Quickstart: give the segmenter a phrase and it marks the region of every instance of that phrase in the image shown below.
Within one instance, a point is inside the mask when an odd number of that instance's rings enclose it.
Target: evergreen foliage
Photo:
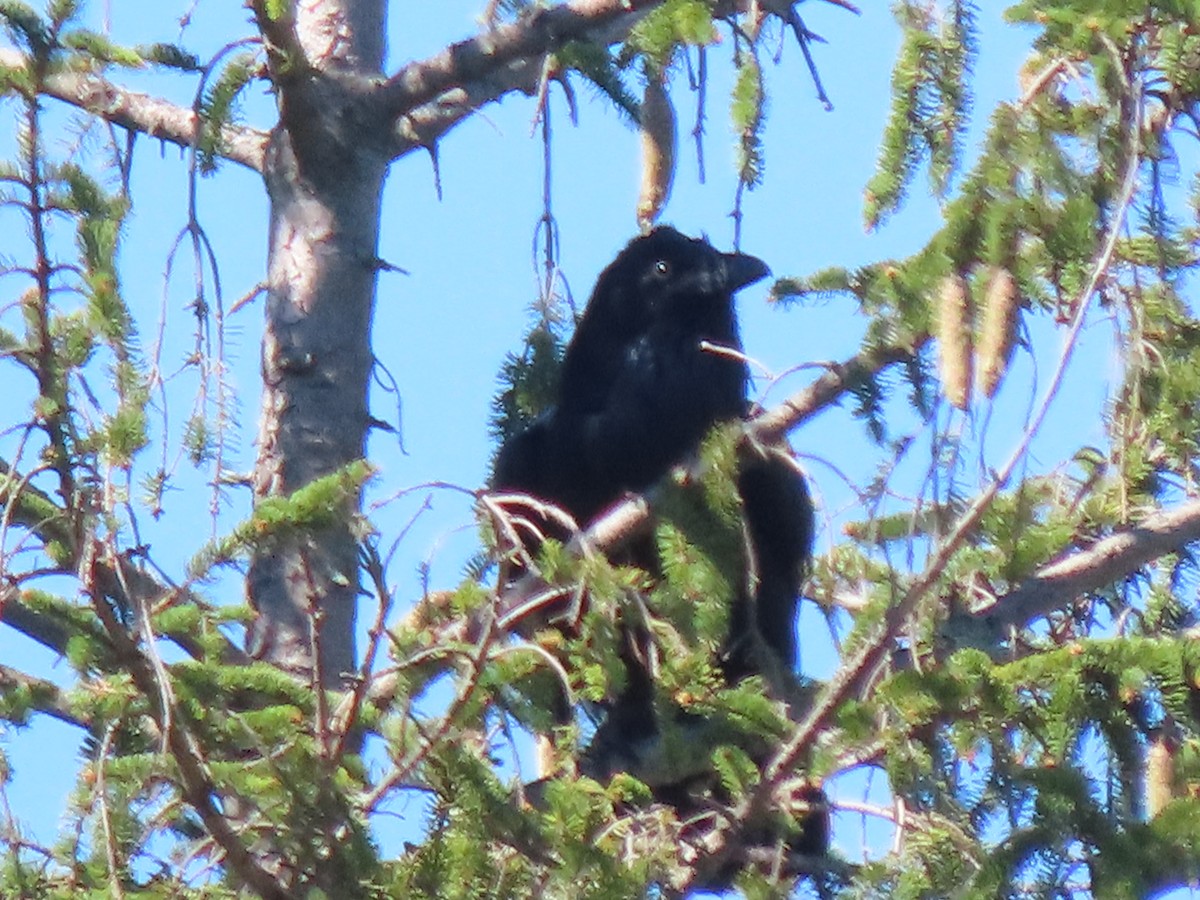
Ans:
[[[168,426],[155,420],[164,375],[143,344],[146,318],[126,300],[120,256],[129,180],[83,146],[61,151],[45,108],[57,75],[160,66],[199,76],[197,170],[215,171],[247,86],[268,75],[255,51],[204,64],[172,43],[129,48],[79,24],[77,4],[0,1],[0,23],[21,64],[2,58],[0,89],[21,128],[19,155],[0,163],[0,202],[21,212],[27,228],[2,237],[2,272],[18,287],[0,311],[0,372],[28,393],[2,409],[14,456],[0,459],[0,615],[62,655],[70,675],[55,685],[0,664],[0,717],[20,728],[48,715],[77,726],[83,760],[58,844],[36,847],[6,825],[0,831],[0,897],[230,898],[258,894],[240,850],[294,897],[318,897],[332,883],[347,897],[650,897],[733,887],[749,897],[785,896],[801,878],[809,895],[858,897],[1143,896],[1200,878],[1200,654],[1194,545],[1200,450],[1200,326],[1188,282],[1200,258],[1200,179],[1189,197],[1168,176],[1194,151],[1200,95],[1200,6],[1182,0],[1017,2],[1007,16],[1036,35],[1018,99],[990,111],[986,136],[969,169],[964,142],[981,35],[967,0],[894,3],[903,37],[893,72],[891,110],[863,207],[871,228],[896,212],[922,176],[943,207],[944,226],[910,257],[780,278],[772,294],[782,305],[832,295],[850,297],[868,326],[854,364],[823,370],[784,429],[846,396],[880,453],[880,473],[810,580],[805,601],[841,635],[842,671],[825,683],[801,670],[786,693],[764,676],[728,686],[713,666],[745,559],[733,469],[743,432],[716,431],[692,468],[654,491],[656,572],[614,565],[596,548],[547,540],[516,586],[495,583],[493,562],[513,562],[512,526],[479,498],[487,563],[397,615],[388,589],[387,556],[359,499],[374,468],[363,459],[281,496],[266,497],[227,535],[197,538],[187,571],[162,573],[137,524],[181,475],[169,449],[224,490],[220,445],[229,424],[206,392],[224,385],[205,339],[184,366],[203,371],[197,407]],[[248,658],[238,643],[257,610],[209,591],[211,576],[300,533],[317,541],[350,522],[368,592],[379,608],[362,665],[340,688]],[[678,74],[684,57],[728,44],[735,69],[729,107],[742,185],[763,186],[764,109],[774,93],[767,34],[745,5],[794,27],[791,5],[666,0],[641,18],[619,47],[570,40],[555,48],[556,75],[586,79],[636,122],[639,72]],[[1012,464],[976,459],[986,405],[1047,332],[1064,336],[1063,368],[1089,309],[1099,305],[1119,336],[1121,374],[1107,401],[1104,446],[1078,445],[1050,472],[1030,462],[1025,445]],[[657,703],[684,724],[664,728],[658,785],[622,773],[602,784],[577,772],[601,700],[620,691],[623,629],[636,620],[658,648]],[[571,323],[558,298],[540,299],[524,347],[503,363],[491,430],[499,444],[546,409]],[[996,341],[987,383],[950,408],[936,373],[938,292],[947,279],[979,301],[1002,272],[1007,305],[995,326],[979,302],[960,324],[976,347]],[[890,837],[870,860],[792,854],[771,824],[809,819],[822,784],[842,816],[881,818]],[[407,803],[426,817],[424,839],[389,857],[374,844],[371,825]],[[712,773],[711,809],[685,818],[652,791],[682,773]],[[506,754],[529,733],[547,737],[544,778],[514,778]],[[885,779],[892,805],[874,810],[838,790],[851,772]],[[1166,747],[1166,801],[1151,811],[1146,801],[1149,748]],[[493,3],[493,24],[533,22],[552,3]],[[894,474],[922,453],[930,462],[915,487]],[[267,25],[287,21],[289,5],[263,3]],[[576,617],[568,628],[545,628],[547,611]],[[549,712],[565,702],[578,713],[570,726]],[[0,743],[0,787],[12,776]]]

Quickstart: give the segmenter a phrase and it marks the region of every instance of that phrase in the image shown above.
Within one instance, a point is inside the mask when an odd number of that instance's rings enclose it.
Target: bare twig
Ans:
[[[853,813],[858,813],[864,816],[872,816],[896,823],[898,819],[897,811],[893,808],[889,808],[876,804],[872,804],[851,800],[838,800],[830,805],[835,809]]]
[[[99,806],[101,823],[105,841],[105,849],[111,895],[116,900],[124,900],[125,895],[123,890],[115,837],[112,829],[106,785],[106,761],[112,745],[112,741],[116,728],[115,723],[111,723],[106,729],[95,760],[96,790],[94,795]]]
[[[1024,89],[1021,97],[1017,102],[1016,106],[1019,111],[1028,107],[1038,95],[1042,93],[1052,81],[1066,69],[1068,64],[1065,59],[1059,58],[1052,61],[1037,74],[1030,79],[1027,84],[1023,85]]]
[[[495,641],[500,633],[494,623],[483,631],[477,642],[475,652],[469,655],[469,668],[462,678],[456,696],[440,719],[432,734],[422,733],[422,744],[408,756],[398,762],[392,772],[377,785],[363,801],[363,809],[373,811],[389,793],[408,781],[411,774],[450,731],[459,715],[474,694]],[[455,657],[468,654],[455,653]]]
[[[811,384],[753,420],[754,434],[760,440],[769,443],[782,439],[786,434],[821,410],[833,404],[848,391],[876,374],[888,365],[902,362],[914,356],[929,339],[929,334],[918,334],[896,343],[867,347],[843,363],[831,365],[824,374]]]
[[[393,604],[392,591],[387,587],[383,561],[374,545],[365,545],[362,551],[363,567],[374,587],[378,602],[376,617],[368,634],[368,645],[352,689],[339,705],[334,714],[333,724],[336,740],[331,756],[333,763],[339,762],[346,749],[348,740],[355,726],[370,684],[377,654],[386,633],[386,623]]]

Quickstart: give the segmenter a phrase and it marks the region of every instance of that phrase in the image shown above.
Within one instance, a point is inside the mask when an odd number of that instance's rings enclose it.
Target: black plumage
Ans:
[[[747,373],[743,360],[720,352],[720,348],[741,349],[731,297],[735,291],[768,275],[766,264],[749,255],[720,253],[704,241],[692,239],[663,226],[631,242],[601,274],[564,357],[556,405],[504,445],[497,460],[494,483],[497,488],[519,490],[553,501],[584,524],[626,492],[644,490],[693,450],[714,423],[744,414]]]
[[[556,403],[522,432],[507,440],[498,457],[493,482],[497,490],[527,493],[559,506],[583,528],[627,493],[644,491],[693,453],[714,424],[746,416],[748,373],[742,356],[733,301],[736,291],[768,275],[768,267],[754,256],[716,251],[710,244],[663,226],[630,242],[600,276],[564,356]],[[748,546],[742,589],[733,601],[726,640],[717,663],[730,684],[753,674],[791,673],[796,663],[794,628],[799,590],[810,563],[813,534],[812,507],[804,480],[783,450],[748,447],[741,452],[738,478]],[[669,793],[671,773],[657,774],[661,726],[654,702],[653,672],[645,657],[646,634],[625,627],[627,686],[612,702],[580,765],[585,772],[601,779],[624,769]],[[653,544],[647,540],[626,551],[622,559],[654,571]],[[566,537],[552,522],[542,521],[523,535],[531,551],[539,533]],[[703,730],[703,720],[678,710],[674,723]]]

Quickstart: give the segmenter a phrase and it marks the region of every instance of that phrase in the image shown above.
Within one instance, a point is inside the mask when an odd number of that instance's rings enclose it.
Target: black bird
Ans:
[[[626,492],[645,490],[692,451],[716,422],[744,415],[747,367],[737,355],[722,354],[720,349],[741,350],[732,302],[734,292],[768,275],[767,265],[749,255],[718,252],[705,241],[691,239],[670,228],[661,227],[632,241],[601,274],[565,354],[556,404],[525,431],[508,440],[498,456],[493,484],[499,489],[523,491],[557,503],[583,526]]]
[[[735,292],[769,274],[766,264],[751,255],[723,252],[666,226],[631,241],[601,274],[564,355],[556,404],[501,447],[492,483],[497,490],[527,493],[557,505],[584,527],[628,492],[643,492],[694,451],[714,424],[746,416],[748,373],[741,351],[733,300]],[[799,591],[811,558],[813,531],[812,508],[804,479],[779,449],[750,448],[743,453],[738,478],[749,546],[744,590],[734,600],[729,629],[718,664],[730,684],[752,674],[792,673],[796,660],[794,625]],[[625,628],[627,687],[610,705],[580,767],[598,779],[628,770],[654,786],[659,723],[655,709],[653,674],[640,644],[650,638]],[[620,558],[654,571],[653,544],[647,540]],[[538,522],[540,532],[565,537],[551,522]],[[696,718],[679,711],[679,722],[702,725]],[[532,531],[526,537],[528,550],[537,541]]]

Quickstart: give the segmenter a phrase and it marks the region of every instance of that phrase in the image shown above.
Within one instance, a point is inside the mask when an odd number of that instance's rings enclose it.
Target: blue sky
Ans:
[[[395,163],[386,187],[380,256],[410,273],[380,275],[374,350],[399,387],[404,454],[394,436],[376,433],[370,455],[380,467],[375,498],[435,480],[475,488],[485,480],[491,450],[486,422],[503,354],[518,348],[538,286],[530,247],[542,206],[542,145],[533,135],[533,102],[517,96],[484,110],[449,135],[438,148],[442,198],[436,196],[431,157],[418,151]],[[746,198],[742,248],[768,261],[777,277],[909,254],[922,246],[939,224],[938,208],[918,179],[907,207],[875,234],[863,231],[861,193],[873,170],[889,97],[890,68],[900,36],[885,3],[864,3],[861,18],[824,3],[801,5],[807,25],[829,41],[813,50],[834,110],[824,111],[793,39],[783,40],[781,66],[766,66],[769,90],[765,184]],[[639,138],[603,100],[581,85],[578,128],[569,126],[561,93],[552,90],[554,209],[562,240],[561,266],[580,305],[595,276],[634,233]],[[134,207],[123,250],[124,288],[148,344],[166,308],[166,357],[180,359],[191,348],[191,272],[183,259],[164,290],[164,267],[171,241],[186,221],[187,176],[180,151],[144,139],[138,142],[133,172]],[[711,51],[705,184],[699,184],[690,130],[694,100],[682,78],[673,92],[680,120],[679,169],[663,220],[728,248],[733,238],[733,138],[725,106],[730,87],[727,43]],[[776,374],[806,362],[842,359],[855,352],[864,322],[848,299],[782,310],[767,307],[765,282],[743,291],[738,302],[746,351]],[[425,562],[433,588],[455,584],[475,536],[468,500],[450,490],[417,491],[380,511],[381,530],[394,536],[429,495],[433,503],[407,537],[390,574],[399,599],[418,596]],[[199,217],[216,247],[227,306],[264,276],[267,200],[259,177],[228,164],[198,186]],[[77,758],[78,734],[52,723],[0,734],[17,775],[7,795],[19,820],[45,842],[52,839]],[[828,524],[820,545],[827,548],[855,497],[827,462],[859,484],[868,481],[882,457],[846,412],[831,410],[795,434],[792,442],[808,463]],[[484,0],[395,1],[390,4],[389,69],[472,33]],[[232,469],[247,471],[253,462],[262,307],[254,303],[231,317],[228,362],[239,394]],[[975,139],[996,101],[1017,96],[1016,72],[1031,34],[1000,23],[999,4],[983,4]],[[177,573],[211,530],[204,473],[183,472],[152,535]],[[1097,355],[1091,376],[1071,382],[1072,427],[1044,436],[1035,459],[1051,464],[1093,430],[1096,444],[1103,440],[1096,412],[1110,374],[1107,331],[1097,326],[1082,350]],[[127,43],[176,38],[190,0],[123,0],[108,7],[94,3],[89,15],[110,17],[114,39]],[[194,9],[182,43],[203,58],[250,32],[243,9],[209,1]],[[1017,361],[1016,387],[1001,394],[987,435],[1004,457],[1019,437],[1033,375]],[[809,608],[801,624],[806,672],[826,676],[834,664],[824,623]],[[43,675],[65,670],[8,629],[0,629],[0,659]],[[140,75],[125,82],[189,104],[195,83],[159,75]],[[851,816],[838,829],[839,848],[853,855],[879,838]],[[258,89],[245,111],[251,125],[270,126],[271,99]],[[246,513],[248,497],[234,494],[215,527],[222,531]],[[174,385],[174,428],[183,420],[193,385]],[[396,396],[375,391],[375,416],[395,422]],[[12,107],[0,109],[0,148],[10,153]],[[802,370],[771,392],[775,400],[804,384],[812,370]],[[846,797],[863,800],[868,786],[847,783]],[[876,803],[885,797],[877,778],[868,796]],[[240,590],[232,577],[213,590]]]

